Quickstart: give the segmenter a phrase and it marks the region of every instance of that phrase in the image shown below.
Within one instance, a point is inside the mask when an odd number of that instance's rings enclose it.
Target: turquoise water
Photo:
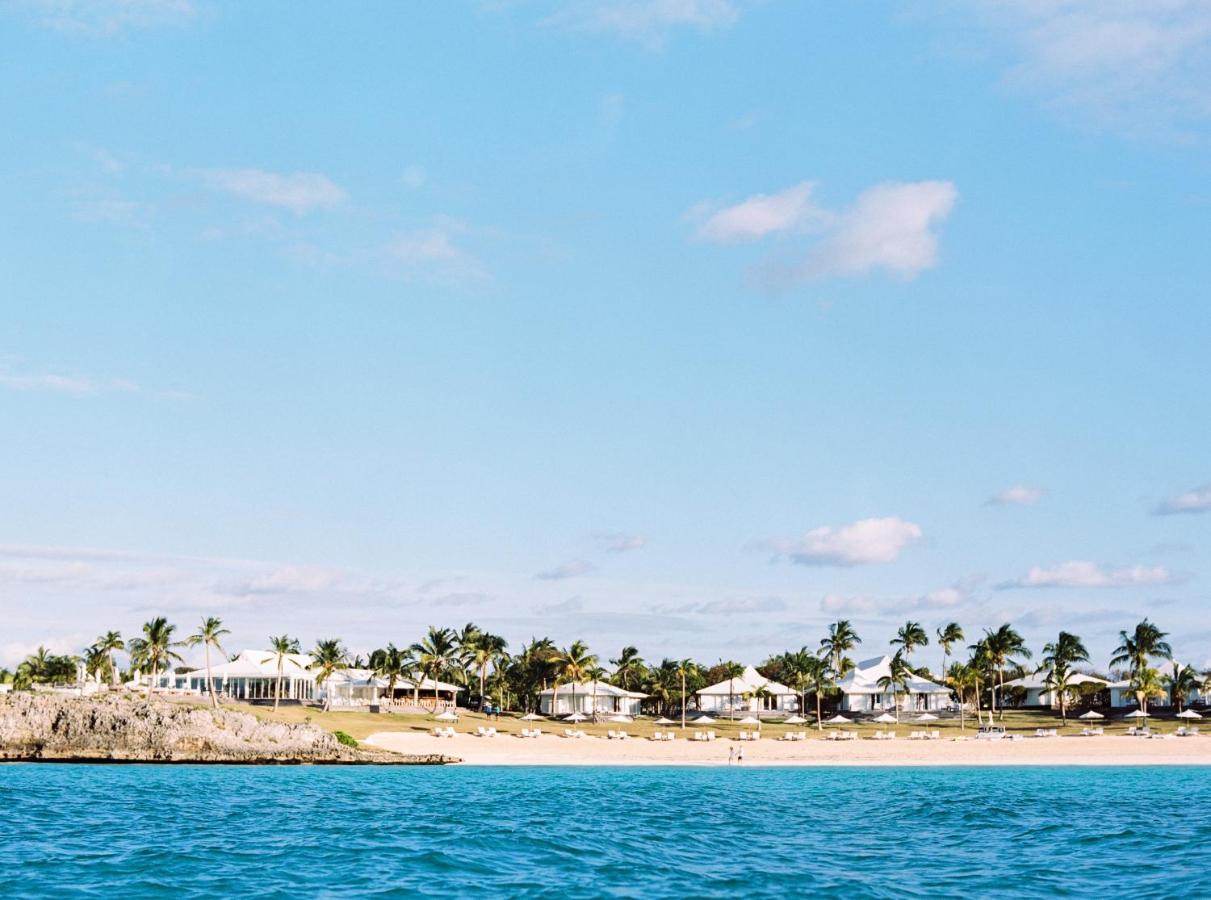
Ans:
[[[93,895],[106,897],[341,896],[469,895],[790,897],[809,893],[853,897],[920,896],[1210,896],[1211,872],[1198,862],[1211,841],[1211,770],[1200,768],[827,769],[823,768],[331,768],[29,765],[0,765],[0,897]]]

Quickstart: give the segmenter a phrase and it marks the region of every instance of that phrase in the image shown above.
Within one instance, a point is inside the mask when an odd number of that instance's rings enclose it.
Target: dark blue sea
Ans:
[[[809,894],[852,897],[1211,896],[1211,867],[1201,862],[1211,846],[1211,770],[1200,768],[517,768],[244,767],[0,764],[0,897],[266,897],[459,896],[788,897]]]

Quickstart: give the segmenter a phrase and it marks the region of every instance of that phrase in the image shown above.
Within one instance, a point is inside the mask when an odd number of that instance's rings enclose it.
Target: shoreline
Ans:
[[[488,739],[459,733],[453,738],[438,738],[418,732],[386,731],[368,735],[363,744],[383,750],[414,755],[426,750],[460,758],[462,766],[479,767],[517,766],[714,767],[929,767],[1070,766],[1128,767],[1147,766],[1211,766],[1211,741],[1201,737],[1157,740],[1125,736],[1032,738],[1018,740],[860,741],[833,742],[819,739],[796,742],[769,740],[742,742],[723,740],[707,743],[689,741],[657,742],[634,738],[623,741],[592,737],[574,740],[547,734],[537,739],[522,739],[505,733]],[[731,751],[744,749],[743,762],[728,762]]]

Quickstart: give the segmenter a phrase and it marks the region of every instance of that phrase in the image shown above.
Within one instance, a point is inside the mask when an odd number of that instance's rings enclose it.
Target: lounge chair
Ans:
[[[741,741],[745,741],[749,740],[749,733],[746,731],[740,731],[738,735],[737,740]]]
[[[432,735],[439,738],[444,736],[444,732],[441,726],[437,726],[432,729]]]
[[[452,726],[448,726],[445,731],[445,736],[448,738],[453,738],[455,735],[455,731]]]

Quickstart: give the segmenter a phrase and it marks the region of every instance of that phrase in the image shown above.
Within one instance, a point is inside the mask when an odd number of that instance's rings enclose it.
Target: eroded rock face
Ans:
[[[452,761],[442,756],[409,757],[342,746],[331,733],[310,725],[267,722],[248,714],[157,700],[149,704],[140,699],[104,696],[77,698],[16,692],[0,698],[0,759],[86,759],[123,761],[291,763],[312,762],[362,763],[436,763]]]

